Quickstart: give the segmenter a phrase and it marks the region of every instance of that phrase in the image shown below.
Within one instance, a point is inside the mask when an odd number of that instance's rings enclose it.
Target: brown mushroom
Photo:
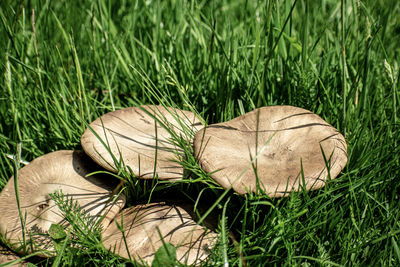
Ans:
[[[172,204],[158,203],[154,203],[146,205],[140,205],[123,210],[103,233],[103,243],[106,248],[119,255],[127,259],[130,256],[140,262],[150,264],[153,260],[155,252],[166,243],[170,243],[176,247],[176,252],[177,260],[185,264],[198,264],[206,259],[217,240],[217,234],[197,224],[190,214],[189,207]],[[118,228],[117,223],[123,226],[123,232]],[[125,236],[126,244],[124,240],[123,235]],[[128,255],[127,247],[130,250]]]
[[[146,106],[126,108],[112,112],[106,114],[92,122],[81,138],[81,144],[86,153],[96,162],[108,170],[116,172],[117,168],[115,161],[122,159],[123,163],[133,171],[134,175],[140,178],[152,179],[155,173],[157,174],[159,179],[181,179],[183,176],[183,168],[178,162],[183,155],[181,150],[172,140],[171,132],[178,137],[181,136],[185,137],[185,133],[190,131],[192,136],[202,125],[194,113],[173,108],[165,108],[161,106],[155,106],[150,105]]]
[[[101,223],[105,228],[125,204],[125,199],[122,195],[115,201],[110,200],[110,195],[113,185],[106,185],[101,177],[95,176],[84,177],[91,171],[91,161],[84,153],[75,151],[58,151],[47,154],[35,159],[29,164],[18,171],[18,189],[21,213],[25,227],[25,235],[26,241],[32,241],[41,249],[51,249],[50,238],[45,235],[53,223],[67,225],[58,207],[50,197],[51,193],[60,190],[62,194],[78,203],[82,209],[95,218],[105,217]],[[14,176],[8,182],[0,194],[0,232],[16,251],[23,244],[23,232],[17,204],[14,183]],[[27,252],[32,252],[29,245]]]
[[[205,171],[211,173],[211,177],[225,188],[232,188],[241,195],[249,191],[256,192],[258,187],[272,197],[284,196],[287,192],[296,191],[301,187],[308,189],[317,189],[324,185],[328,177],[328,168],[331,179],[335,178],[345,166],[347,161],[347,146],[344,138],[337,130],[315,114],[305,109],[289,106],[271,106],[258,109],[226,122],[210,125],[196,133],[194,140],[194,150],[201,166]],[[302,178],[304,173],[304,184]]]

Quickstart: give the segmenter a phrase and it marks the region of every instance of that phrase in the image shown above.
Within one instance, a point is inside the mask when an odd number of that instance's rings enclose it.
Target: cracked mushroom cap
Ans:
[[[95,175],[88,177],[84,176],[93,171],[90,166],[95,164],[83,152],[71,151],[57,151],[38,157],[29,164],[18,171],[18,188],[21,212],[25,220],[25,234],[26,240],[30,240],[29,236],[33,235],[31,241],[41,249],[52,249],[51,239],[42,233],[47,233],[51,225],[55,223],[67,226],[59,209],[49,195],[60,189],[65,197],[71,198],[77,202],[81,208],[93,216],[100,218],[105,214],[102,224],[105,228],[125,204],[125,198],[121,195],[113,204],[109,195],[114,186],[104,184],[104,178]],[[12,177],[0,193],[0,232],[16,251],[23,242],[23,236],[14,187],[14,177]]]
[[[323,151],[328,162],[330,177],[335,178],[345,166],[347,162],[347,147],[345,139],[337,130],[315,114],[307,110],[291,106],[270,106],[257,109],[226,122],[210,125],[198,132],[194,139],[194,150],[201,166],[205,171],[211,173],[211,177],[225,188],[233,188],[238,194],[244,194],[248,191],[257,192],[257,183],[264,192],[272,197],[281,197],[292,191],[298,191],[303,185],[308,190],[322,187],[327,179],[328,175],[327,165],[324,159]],[[302,181],[301,169],[304,174],[305,186]]]
[[[151,264],[155,254],[158,249],[163,246],[163,242],[170,243],[176,247],[176,252],[177,260],[185,264],[191,265],[193,264],[198,265],[207,258],[216,243],[218,237],[216,233],[201,226],[196,223],[191,214],[190,207],[171,204],[159,203],[153,203],[145,205],[139,205],[123,210],[103,233],[103,243],[106,248],[119,255],[127,259],[130,256],[140,262]],[[123,231],[126,239],[127,247],[124,242],[122,232],[117,228],[117,223],[124,226]],[[129,247],[129,256],[126,248]]]
[[[126,108],[108,113],[92,122],[81,138],[81,143],[84,150],[95,162],[110,171],[116,172],[117,169],[112,156],[113,154],[118,162],[121,158],[125,165],[130,167],[135,175],[140,178],[149,179],[153,179],[154,167],[157,166],[155,171],[160,179],[182,179],[183,175],[183,167],[177,162],[183,154],[181,149],[173,143],[171,132],[165,128],[172,130],[178,137],[181,136],[188,138],[184,133],[189,131],[193,134],[203,127],[201,123],[194,113],[173,108],[165,108],[161,106],[146,105],[148,106]]]

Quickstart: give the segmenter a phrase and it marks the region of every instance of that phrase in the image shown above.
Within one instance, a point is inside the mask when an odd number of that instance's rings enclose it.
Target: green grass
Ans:
[[[79,141],[88,123],[104,113],[124,107],[155,103],[198,112],[209,123],[223,122],[262,106],[288,104],[308,109],[318,114],[344,134],[348,143],[348,164],[338,178],[327,183],[325,187],[317,191],[296,193],[287,198],[277,199],[252,195],[242,197],[214,185],[191,156],[181,163],[192,173],[187,181],[172,185],[133,181],[127,187],[129,203],[163,198],[173,194],[200,204],[212,206],[219,219],[220,242],[210,260],[209,265],[270,266],[316,265],[321,266],[398,266],[400,262],[399,240],[400,236],[400,207],[399,116],[400,2],[396,0],[256,1],[99,1],[15,1],[3,0],[0,7],[0,189],[12,175],[15,162],[11,158],[21,145],[21,159],[29,161],[50,151],[81,148]],[[104,266],[124,262],[90,242],[82,241],[89,249],[83,251],[67,246],[58,257],[41,263],[79,264],[87,262]],[[40,260],[33,257],[32,262],[40,264]]]

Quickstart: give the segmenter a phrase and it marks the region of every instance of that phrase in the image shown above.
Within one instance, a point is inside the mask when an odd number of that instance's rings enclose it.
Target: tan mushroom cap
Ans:
[[[201,166],[205,171],[211,173],[211,177],[225,188],[232,188],[240,194],[244,194],[248,191],[257,192],[257,183],[255,172],[257,174],[259,187],[272,197],[280,197],[291,191],[297,191],[302,184],[301,167],[302,165],[305,181],[306,190],[321,188],[327,179],[328,172],[321,148],[321,146],[328,161],[330,157],[330,178],[335,178],[345,166],[347,161],[347,147],[345,139],[337,130],[311,111],[291,106],[270,106],[257,109],[227,122],[210,125],[197,133],[194,139],[194,150]]]
[[[100,218],[105,214],[102,224],[104,228],[108,226],[110,222],[125,204],[125,198],[121,195],[113,204],[110,200],[111,185],[105,185],[102,179],[95,175],[85,178],[85,175],[93,171],[90,166],[95,164],[84,153],[75,151],[58,151],[47,154],[35,159],[29,164],[18,171],[18,190],[22,215],[25,216],[25,234],[26,240],[30,240],[29,236],[32,235],[32,241],[41,249],[51,249],[52,244],[50,238],[42,234],[47,233],[53,222],[67,226],[58,207],[48,195],[60,189],[64,195],[76,201],[86,211],[91,215]],[[23,242],[23,236],[14,187],[14,180],[12,176],[0,194],[0,232],[16,251]],[[28,252],[32,252],[28,247]]]
[[[3,247],[0,246],[0,264],[10,264],[13,262],[17,262],[12,264],[13,267],[19,267],[26,266],[29,264],[25,261],[21,260],[21,259],[19,256]]]
[[[130,258],[126,249],[128,246],[130,256],[140,262],[142,261],[147,264],[151,264],[153,260],[155,252],[165,243],[170,243],[176,247],[176,252],[177,260],[185,264],[198,264],[205,260],[216,243],[218,237],[216,233],[197,224],[189,213],[189,207],[164,204],[166,203],[155,203],[146,205],[140,205],[123,210],[103,233],[103,243],[106,248],[119,255],[125,258]],[[124,234],[126,238],[127,246],[126,246],[121,232],[118,228],[116,222],[121,225],[124,225]]]
[[[171,134],[160,122],[175,132],[177,136],[185,136],[183,132],[192,131],[193,134],[203,127],[194,113],[173,108],[165,108],[161,106],[155,106],[150,105],[139,107],[132,107],[107,113],[90,124],[90,126],[98,136],[97,138],[90,128],[86,130],[81,139],[82,146],[86,153],[100,165],[108,170],[115,172],[116,168],[112,157],[105,145],[109,145],[110,150],[117,160],[121,158],[126,166],[129,166],[137,177],[148,179],[153,179],[155,164],[157,176],[161,179],[181,179],[183,176],[183,167],[178,163],[179,157],[182,153],[181,149],[173,144]],[[98,137],[102,140],[105,144],[100,141]]]

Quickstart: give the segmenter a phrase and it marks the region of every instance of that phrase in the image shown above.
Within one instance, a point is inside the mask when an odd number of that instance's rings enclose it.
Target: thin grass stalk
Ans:
[[[341,52],[342,72],[342,87],[343,107],[343,131],[345,138],[346,136],[346,104],[347,98],[346,100],[347,95],[346,88],[347,88],[346,73],[346,66],[345,35],[345,8],[346,2],[345,0],[341,0]]]
[[[25,223],[25,217],[22,213],[20,202],[19,190],[19,186],[18,173],[20,165],[21,151],[22,150],[21,143],[17,143],[17,149],[13,167],[14,167],[14,187],[17,205],[20,222],[22,230],[22,231],[23,253],[26,254],[26,242]]]
[[[9,56],[7,52],[6,54],[6,65],[5,78],[6,88],[7,86],[10,101],[11,109],[13,116],[13,122],[16,132],[18,140],[19,141],[23,140],[22,139],[21,133],[19,128],[18,117],[18,111],[15,106],[15,100],[12,87],[12,77],[11,68],[9,60]]]
[[[38,50],[37,40],[35,24],[35,11],[36,10],[32,9],[31,26],[32,26],[33,34],[33,42],[36,60],[37,73],[39,81],[39,85],[41,90],[43,101],[44,99],[44,104],[46,112],[48,122],[50,126],[50,129],[52,129],[52,122],[50,114],[48,101],[47,96],[45,92],[41,73],[40,60],[39,61],[40,58]]]
[[[221,231],[222,247],[223,261],[223,265],[224,267],[228,267],[229,265],[227,250],[228,250],[228,236],[226,226],[227,228],[226,213],[227,206],[230,200],[230,198],[227,198],[229,199],[225,202],[222,213],[221,226]]]
[[[82,73],[76,49],[74,43],[73,39],[70,35],[69,41],[71,45],[73,58],[75,66],[76,74],[76,76],[78,80],[78,96],[80,105],[82,121],[86,119],[88,122],[90,119],[89,109],[88,102],[86,95],[86,90],[84,85]],[[84,123],[85,122],[82,122],[82,126],[83,130],[85,128]]]

